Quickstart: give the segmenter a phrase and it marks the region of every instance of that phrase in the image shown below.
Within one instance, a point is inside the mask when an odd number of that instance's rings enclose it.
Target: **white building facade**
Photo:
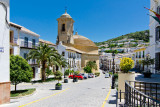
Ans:
[[[21,56],[25,59],[27,58],[27,55],[31,49],[35,49],[35,47],[37,47],[39,43],[39,37],[41,37],[37,34],[29,30],[22,26],[12,23],[10,23],[10,54],[16,55],[20,55]],[[28,62],[32,68],[33,72],[33,79],[40,79],[41,75],[40,73],[40,69],[37,67],[39,67],[36,61],[37,60],[32,59],[30,60],[28,60]]]
[[[10,5],[9,0],[0,0],[0,69],[1,67],[0,74],[0,104],[6,103],[10,102],[10,78],[9,74],[10,70],[9,67],[10,69],[10,63],[9,65],[10,60],[9,55],[9,17],[10,13],[9,9]]]
[[[62,44],[62,42],[60,42],[57,46],[58,53],[64,57],[68,63],[68,66],[66,68],[62,68],[62,73],[64,73],[66,69],[68,69],[76,71],[82,71],[81,66],[81,52],[78,50],[74,48],[68,47]]]
[[[151,58],[155,58],[155,67],[154,65],[155,71],[159,72],[160,70],[160,25],[156,20],[151,17],[150,18],[150,25],[149,23],[150,29],[150,44],[149,53],[151,57]],[[150,0],[151,4],[150,10],[151,9],[156,12],[160,14],[160,0]],[[156,16],[151,12],[149,13],[154,16]]]

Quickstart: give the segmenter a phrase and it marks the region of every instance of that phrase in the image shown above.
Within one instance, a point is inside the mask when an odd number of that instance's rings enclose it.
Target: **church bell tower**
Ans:
[[[58,45],[61,40],[63,42],[61,43],[71,44],[69,43],[74,44],[73,35],[73,27],[74,21],[70,15],[68,14],[66,10],[65,11],[64,15],[63,13],[61,17],[57,19],[58,23],[58,33],[56,45],[57,43]]]

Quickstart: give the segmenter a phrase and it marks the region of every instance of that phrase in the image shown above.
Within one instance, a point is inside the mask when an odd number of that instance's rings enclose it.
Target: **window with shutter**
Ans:
[[[23,38],[25,39],[24,46],[24,47],[28,47],[28,38],[27,37]]]
[[[36,43],[35,39],[32,39],[32,47],[35,48],[35,43]]]
[[[157,27],[156,28],[156,37],[155,41],[159,41],[160,39],[160,26],[159,26]]]
[[[24,53],[24,59],[28,58],[27,57],[27,53]]]
[[[159,67],[160,63],[160,53],[156,53],[155,57],[156,55],[155,64],[155,69],[158,70],[160,69],[160,65]]]
[[[158,6],[157,9],[157,13],[160,14],[160,6]]]

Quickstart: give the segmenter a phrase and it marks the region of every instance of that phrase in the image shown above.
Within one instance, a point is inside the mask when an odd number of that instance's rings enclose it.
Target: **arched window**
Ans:
[[[62,31],[65,31],[65,24],[62,24]]]

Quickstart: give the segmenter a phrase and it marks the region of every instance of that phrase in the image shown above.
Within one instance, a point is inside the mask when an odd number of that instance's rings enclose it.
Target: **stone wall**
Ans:
[[[0,82],[0,104],[8,103],[10,100],[10,82]]]

